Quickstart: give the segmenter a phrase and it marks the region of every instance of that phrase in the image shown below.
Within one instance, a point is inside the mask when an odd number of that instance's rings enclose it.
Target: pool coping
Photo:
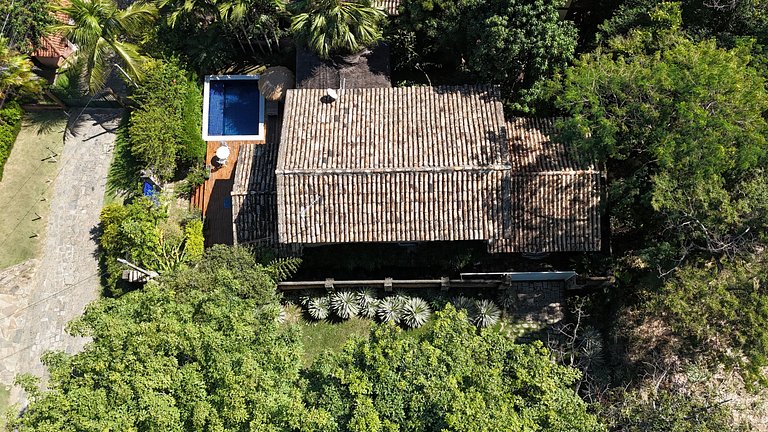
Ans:
[[[265,97],[259,92],[259,135],[208,135],[209,109],[210,81],[229,80],[259,80],[261,75],[255,74],[253,75],[208,75],[204,77],[203,102],[203,109],[202,136],[205,141],[263,141],[265,138],[265,123],[264,119],[265,107]]]

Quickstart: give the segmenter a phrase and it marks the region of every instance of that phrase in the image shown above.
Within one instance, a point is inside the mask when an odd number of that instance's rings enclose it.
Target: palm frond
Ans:
[[[291,276],[296,273],[301,263],[301,259],[297,257],[286,257],[274,259],[265,268],[265,270],[272,280],[279,282],[287,279]]]
[[[468,316],[473,316],[475,309],[475,302],[473,299],[460,295],[458,296],[451,299],[452,304],[457,310],[466,312]]]

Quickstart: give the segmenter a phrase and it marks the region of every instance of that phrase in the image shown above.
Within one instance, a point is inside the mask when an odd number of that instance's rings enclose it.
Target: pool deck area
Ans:
[[[215,153],[222,143],[218,141],[207,141],[206,163],[212,167],[210,178],[194,192],[191,198],[191,206],[201,210],[204,218],[204,233],[207,247],[216,244],[233,244],[232,215],[232,200],[231,196],[240,148],[246,145],[263,144],[263,141],[226,141],[231,153],[225,165],[218,165]]]

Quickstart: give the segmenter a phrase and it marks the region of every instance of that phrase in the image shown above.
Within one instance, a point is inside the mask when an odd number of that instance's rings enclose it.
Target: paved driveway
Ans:
[[[81,350],[87,339],[68,336],[64,330],[66,323],[81,314],[88,303],[99,297],[100,281],[95,242],[91,234],[97,225],[105,191],[106,179],[115,141],[115,130],[123,113],[119,110],[88,110],[75,119],[81,111],[73,110],[60,161],[60,170],[52,185],[54,189],[46,235],[39,261],[33,260],[0,273],[0,384],[11,384],[16,374],[27,372],[44,377],[46,371],[39,358],[48,350],[61,350],[71,353]],[[21,401],[22,396],[16,388],[11,394],[11,403]]]

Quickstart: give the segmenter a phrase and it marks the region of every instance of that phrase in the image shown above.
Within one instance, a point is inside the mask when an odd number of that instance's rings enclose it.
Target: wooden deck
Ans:
[[[191,205],[201,210],[204,218],[204,233],[206,241],[206,247],[216,244],[233,244],[232,215],[232,199],[231,194],[237,167],[237,160],[241,146],[252,144],[258,144],[262,142],[248,141],[227,141],[230,151],[230,155],[225,165],[221,166],[216,161],[215,153],[222,143],[218,141],[211,141],[207,143],[206,163],[212,167],[210,178],[196,190],[191,199]]]

